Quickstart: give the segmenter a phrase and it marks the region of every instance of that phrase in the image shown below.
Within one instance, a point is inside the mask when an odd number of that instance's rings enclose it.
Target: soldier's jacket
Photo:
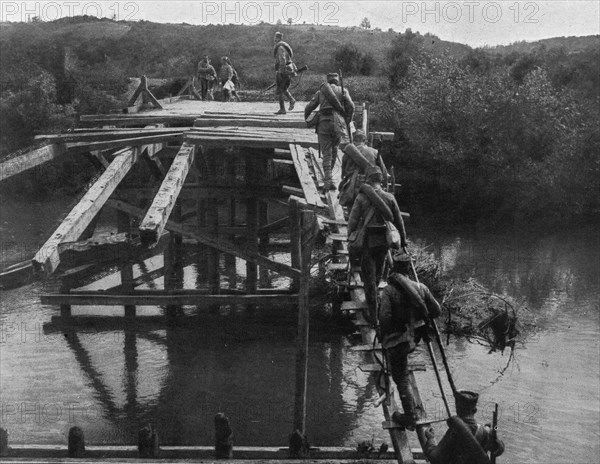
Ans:
[[[446,433],[438,445],[434,445],[434,439],[428,439],[424,450],[427,457],[432,464],[469,464],[469,460],[462,455],[462,447],[456,435],[450,428]],[[495,444],[489,427],[478,424],[473,416],[469,417],[460,417],[469,428],[486,453],[493,449],[497,449],[497,457],[503,453],[505,448],[502,440],[497,439]]]
[[[360,145],[355,145],[362,155],[368,160],[371,165],[381,167],[383,178],[387,180],[387,170],[383,161],[377,150],[364,144],[358,144]],[[352,175],[355,170],[360,169],[359,167],[348,154],[344,153],[342,160],[342,177],[344,178]],[[360,174],[365,174],[364,172],[360,172]]]
[[[366,242],[365,245],[371,247],[387,246],[385,222],[380,212],[376,210],[367,226]],[[364,193],[360,192],[357,197],[352,207],[348,221],[348,237],[360,226],[361,218],[364,218],[371,206],[370,200]],[[383,191],[380,187],[374,189],[377,193],[391,210],[394,218],[393,223],[400,233],[402,245],[406,245],[406,234],[404,224],[400,212],[399,207],[393,195]]]
[[[216,71],[214,67],[208,63],[204,61],[200,61],[198,65],[198,69],[197,73],[199,78],[209,80],[214,80],[215,77],[216,79]]]
[[[310,101],[305,108],[305,118],[319,107],[319,124],[323,123],[327,124],[327,121],[331,121],[334,125],[337,133],[342,134],[347,134],[346,123],[353,120],[355,106],[346,88],[342,96],[341,87],[335,84],[328,84],[345,110],[345,115],[341,115],[339,112],[335,111],[332,105],[320,90],[315,93]]]
[[[226,64],[222,64],[221,68],[220,69],[220,77],[222,81],[226,80],[230,80],[233,78],[234,74],[233,69],[230,65]]]
[[[426,285],[415,282],[400,274],[394,272],[388,279],[389,284],[382,290],[379,319],[383,338],[382,344],[385,349],[389,349],[401,343],[408,343],[409,352],[415,349],[415,333],[416,323],[423,319],[420,306],[404,291],[395,284],[394,279],[403,279],[406,285],[410,286],[422,299],[430,316],[438,317],[440,313],[440,306]]]
[[[275,66],[276,71],[284,73],[288,63],[292,62],[293,52],[291,48],[285,41],[280,41],[275,44],[274,48]]]

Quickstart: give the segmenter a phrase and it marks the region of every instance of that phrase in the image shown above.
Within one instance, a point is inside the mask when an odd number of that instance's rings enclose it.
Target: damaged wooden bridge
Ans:
[[[335,192],[322,193],[324,175],[315,132],[305,126],[301,104],[287,115],[273,115],[273,103],[216,103],[177,99],[157,102],[160,108],[145,112],[81,116],[79,127],[67,133],[39,136],[40,147],[0,164],[0,181],[60,157],[84,156],[98,169],[96,179],[25,268],[31,268],[37,277],[51,276],[61,284],[58,292],[41,295],[42,304],[59,306],[61,324],[78,318],[74,307],[94,306],[103,318],[102,307],[122,307],[125,322],[141,317],[139,306],[157,306],[163,308],[158,320],[174,320],[190,311],[199,312],[221,308],[298,307],[296,386],[293,429],[305,434],[309,319],[309,288],[312,252],[317,236],[327,234],[333,253],[326,270],[337,275],[345,300],[340,309],[350,315],[362,335],[362,343],[352,349],[364,352],[362,370],[380,373],[383,355],[363,314],[366,307],[359,271],[349,263],[346,241],[346,219]],[[385,428],[389,429],[394,450],[377,456],[408,464],[423,458],[421,450],[410,448],[406,431],[390,419],[399,403],[392,381],[380,388]],[[195,262],[205,271],[207,285],[185,286],[184,268]],[[96,228],[101,211],[114,211],[118,226],[113,232]],[[142,263],[150,257],[164,254],[163,265],[148,272]],[[363,129],[368,134],[368,110],[363,106],[356,109]],[[108,287],[97,284],[108,275],[119,275],[120,282]],[[336,458],[334,454],[311,449],[310,458]],[[339,183],[341,160],[337,159],[333,181]],[[423,417],[418,435],[422,445],[424,427],[429,423]],[[273,451],[261,457],[279,459],[282,453]],[[411,364],[412,372],[426,369],[423,364]],[[415,376],[411,371],[412,387],[419,399]],[[346,451],[339,458],[362,457]],[[224,273],[224,269],[234,269],[233,275]],[[292,452],[292,456],[307,456],[301,452]]]

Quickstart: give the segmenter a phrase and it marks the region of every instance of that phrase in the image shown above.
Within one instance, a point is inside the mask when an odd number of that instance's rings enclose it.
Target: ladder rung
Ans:
[[[335,233],[331,233],[328,237],[329,238],[333,241],[342,241],[346,242],[348,240],[346,234]]]
[[[382,369],[381,365],[377,364],[363,364],[365,365],[360,365],[358,366],[361,371],[366,372],[378,372]]]
[[[357,345],[350,347],[351,352],[352,351],[380,351],[382,348],[380,344],[375,345],[375,347],[371,344],[360,344],[362,345]]]
[[[365,320],[363,319],[353,320],[352,322],[354,325],[359,327],[364,326],[370,326],[372,325]]]
[[[344,310],[368,309],[368,306],[366,302],[362,301],[343,301],[341,305],[341,309]]]
[[[347,263],[329,263],[327,266],[327,270],[330,271],[345,271],[349,268]]]

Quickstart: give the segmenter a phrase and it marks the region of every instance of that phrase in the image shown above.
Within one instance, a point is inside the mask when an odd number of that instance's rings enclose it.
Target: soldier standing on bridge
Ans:
[[[202,100],[205,101],[209,95],[212,100],[212,90],[214,82],[216,79],[216,72],[214,67],[210,63],[210,59],[208,55],[205,55],[199,63],[197,72],[200,83],[201,95]]]
[[[358,194],[360,187],[365,181],[366,167],[371,166],[378,166],[382,169],[384,189],[386,187],[388,175],[387,170],[383,161],[377,150],[366,145],[366,135],[361,129],[354,131],[353,138],[353,143],[358,151],[351,151],[346,150],[342,158],[342,180],[339,188],[340,192],[339,199],[340,204],[345,207],[351,208]],[[355,160],[353,156],[360,156],[361,160]]]
[[[347,128],[354,115],[354,104],[347,89],[342,93],[342,89],[339,84],[339,74],[330,72],[327,76],[327,82],[322,84],[305,108],[305,120],[319,106],[319,117],[316,130],[320,149],[323,159],[325,190],[337,190],[332,178],[332,171],[337,155],[339,144],[348,137]]]
[[[234,75],[233,68],[229,65],[227,56],[223,56],[221,59],[220,77],[224,99],[227,103],[230,100],[231,91],[234,90],[234,85],[232,81]]]
[[[280,108],[276,114],[286,114],[285,103],[285,98],[289,99],[289,111],[293,110],[295,104],[295,100],[289,91],[291,80],[296,74],[296,67],[293,61],[293,51],[290,45],[283,41],[283,34],[276,31],[274,40],[275,42],[273,53],[275,60],[276,82],[276,93],[278,97]]]
[[[383,348],[387,354],[392,377],[397,386],[405,416],[399,416],[396,411],[392,418],[401,425],[413,430],[418,418],[416,413],[414,398],[409,384],[408,355],[414,351],[419,340],[415,334],[417,327],[426,327],[426,322],[431,317],[438,317],[440,313],[440,307],[426,285],[409,280],[411,265],[410,256],[403,251],[398,251],[392,256],[393,265],[392,272],[388,279],[388,285],[383,289],[379,311],[380,336]]]
[[[362,186],[351,210],[348,222],[348,234],[349,240],[365,226],[366,234],[362,245],[361,268],[361,276],[363,281],[366,301],[369,307],[368,321],[375,327],[377,319],[377,288],[383,273],[383,265],[388,254],[389,248],[386,237],[386,228],[385,221],[391,221],[400,233],[401,248],[406,247],[406,233],[399,207],[393,195],[382,190],[381,184],[382,180],[382,173],[380,167],[372,166],[367,169],[367,183]]]

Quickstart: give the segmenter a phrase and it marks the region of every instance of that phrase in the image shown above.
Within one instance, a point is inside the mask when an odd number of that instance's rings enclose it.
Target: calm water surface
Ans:
[[[185,328],[144,325],[128,330],[110,325],[75,330],[54,325],[51,320],[58,309],[40,305],[39,294],[57,290],[50,281],[0,293],[0,381],[1,423],[15,443],[65,443],[69,427],[81,425],[89,443],[135,444],[139,426],[151,421],[157,423],[164,444],[211,445],[213,440],[213,415],[220,410],[230,415],[238,445],[285,445],[291,426],[293,400],[295,318],[280,318],[290,310],[251,315],[237,310],[190,319]],[[488,354],[484,347],[453,337],[447,350],[457,386],[481,392],[480,420],[490,421],[493,402],[500,403],[500,432],[508,448],[501,463],[596,463],[600,457],[599,280],[599,235],[591,228],[568,234],[546,233],[524,237],[513,234],[442,233],[431,230],[412,231],[411,235],[431,244],[431,251],[441,259],[444,274],[456,278],[474,277],[493,290],[521,298],[538,318],[539,331],[515,352],[515,361],[502,373],[509,359],[508,352]],[[382,413],[371,404],[377,396],[372,377],[356,368],[362,355],[349,350],[350,341],[321,327],[313,329],[310,353],[307,431],[313,445],[354,446],[360,441],[373,439],[376,446],[390,439],[381,428]],[[52,230],[55,211],[61,204],[26,205],[6,202],[2,204],[0,229],[3,261],[13,262],[30,257]],[[416,377],[429,414],[442,414],[442,404],[431,368]],[[185,269],[184,280],[192,285],[199,277],[195,264]],[[145,262],[149,270],[163,265],[161,256]],[[74,314],[99,313],[97,308],[74,308]],[[99,286],[119,283],[118,274],[106,278]],[[159,313],[157,308],[140,308],[146,313]],[[164,280],[160,277],[152,284],[161,289]],[[122,314],[122,308],[106,308],[111,313]],[[421,352],[415,356],[427,362]],[[438,426],[439,437],[445,426]]]

